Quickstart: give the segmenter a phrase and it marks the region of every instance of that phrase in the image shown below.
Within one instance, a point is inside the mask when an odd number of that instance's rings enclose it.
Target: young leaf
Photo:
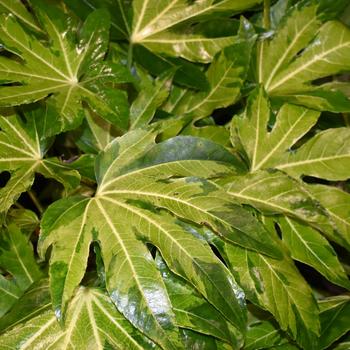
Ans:
[[[137,97],[132,104],[130,110],[130,128],[133,129],[141,128],[147,126],[151,121],[158,107],[160,107],[169,95],[169,91],[172,77],[174,73],[172,72],[165,72],[156,79],[153,84],[147,76],[142,79],[140,86],[140,91]]]
[[[107,86],[108,82],[119,83],[130,81],[131,77],[126,68],[121,65],[104,61],[104,56],[108,46],[109,23],[108,14],[103,10],[92,13],[79,31],[79,45],[72,41],[72,37],[77,36],[77,23],[71,19],[65,14],[63,9],[52,5],[48,6],[41,1],[35,0],[36,13],[49,38],[49,46],[43,44],[35,37],[27,32],[11,14],[2,18],[0,28],[1,41],[5,48],[15,55],[18,59],[0,56],[0,71],[3,75],[5,81],[16,84],[0,88],[0,106],[14,106],[34,102],[51,95],[47,102],[55,106],[62,118],[60,122],[62,130],[70,129],[79,125],[84,115],[82,105],[83,100],[88,102],[91,108],[103,117],[121,129],[126,129],[128,125],[127,113],[128,109],[126,94],[121,91]],[[56,56],[55,52],[61,53]]]

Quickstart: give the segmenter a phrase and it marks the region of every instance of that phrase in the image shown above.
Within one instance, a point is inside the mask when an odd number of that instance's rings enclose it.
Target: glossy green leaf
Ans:
[[[223,173],[239,171],[240,162],[222,147],[205,140],[187,137],[177,138],[158,144],[154,143],[155,133],[135,130],[111,143],[96,159],[96,176],[98,187],[94,198],[72,197],[55,202],[46,212],[43,219],[39,250],[42,257],[49,246],[54,245],[50,263],[51,288],[54,309],[62,316],[74,290],[84,276],[91,241],[99,242],[106,272],[107,289],[118,309],[138,328],[167,349],[177,348],[175,320],[165,286],[144,242],[150,242],[159,249],[169,268],[189,282],[238,329],[245,332],[245,307],[243,294],[229,272],[212,251],[206,243],[195,238],[180,225],[168,213],[157,210],[160,206],[185,219],[200,224],[204,222],[231,241],[274,256],[279,255],[278,247],[267,243],[257,232],[264,229],[252,215],[227,197],[224,203],[225,194],[218,186],[206,180],[194,177],[200,166],[202,178],[213,178]],[[173,152],[168,152],[170,145]]]
[[[325,208],[327,213],[337,226],[339,234],[335,240],[337,243],[346,247],[349,249],[350,245],[350,210],[349,206],[350,196],[349,194],[335,187],[326,186],[322,185],[309,185],[308,189],[312,194],[321,204]]]
[[[283,333],[276,324],[270,321],[264,320],[262,321],[257,321],[251,324],[248,329],[247,334],[246,341],[244,346],[244,350],[254,350],[270,348],[281,343],[283,338]]]
[[[289,11],[287,16],[276,28],[277,34],[271,41],[267,40],[260,45],[257,67],[259,82],[263,83],[269,95],[312,108],[337,112],[350,110],[350,101],[340,91],[327,89],[326,86],[313,84],[316,80],[350,70],[350,66],[347,58],[350,51],[350,32],[347,27],[336,21],[330,21],[323,23],[324,17],[330,17],[329,5],[315,1],[310,1],[295,5],[293,9]]]
[[[93,11],[99,8],[106,8],[112,16],[111,17],[111,34],[114,39],[124,39],[128,37],[130,32],[129,22],[130,16],[128,9],[130,5],[130,0],[116,0],[118,1],[110,0],[70,0],[65,2],[73,11],[74,9],[75,14],[84,20]]]
[[[5,86],[0,89],[0,106],[14,106],[34,102],[50,95],[48,102],[56,108],[61,116],[61,128],[64,130],[73,128],[80,124],[84,114],[82,106],[83,101],[87,102],[92,109],[121,129],[126,129],[128,125],[128,107],[125,92],[108,87],[107,82],[120,83],[132,80],[124,66],[104,61],[104,57],[108,46],[109,22],[107,13],[101,9],[89,16],[79,32],[78,44],[73,41],[72,36],[77,36],[77,23],[68,17],[62,8],[52,5],[48,5],[41,1],[34,0],[36,13],[49,38],[49,45],[43,44],[35,37],[27,32],[14,17],[10,14],[2,18],[0,29],[1,42],[7,50],[15,54],[18,59],[0,56],[0,71],[5,82],[16,83],[9,86]]]
[[[297,151],[281,162],[278,168],[293,176],[308,175],[333,181],[349,179],[350,175],[349,167],[350,163],[350,128],[340,128],[338,129],[329,129],[319,133],[313,138],[300,147]]]
[[[318,308],[313,296],[311,289],[297,270],[292,261],[287,256],[282,260],[277,260],[237,247],[226,245],[225,250],[226,259],[229,264],[232,271],[247,295],[247,299],[267,310],[272,313],[281,326],[282,330],[288,330],[293,337],[304,349],[318,349],[317,342],[319,331]]]
[[[12,224],[7,227],[0,230],[0,266],[3,272],[0,275],[0,316],[3,316],[17,301],[26,289],[34,282],[42,276],[34,257],[33,248],[27,237],[13,224]]]
[[[54,158],[44,158],[50,144],[50,134],[53,130],[49,127],[46,127],[46,124],[56,123],[55,114],[45,113],[45,110],[39,110],[39,113],[28,113],[26,117],[26,123],[22,120],[20,116],[0,117],[0,171],[9,171],[11,176],[5,187],[0,189],[0,211],[5,211],[16,201],[20,194],[30,188],[34,180],[35,173],[39,173],[49,178],[52,178],[60,182],[69,190],[77,186],[80,180],[79,174],[75,171],[69,169]]]
[[[40,222],[37,216],[33,211],[26,209],[18,209],[12,208],[12,209],[8,211],[6,219],[7,223],[14,223],[17,227],[21,229],[22,232],[29,236],[32,234],[35,229],[39,227]]]
[[[169,94],[169,91],[173,74],[173,72],[166,72],[159,76],[153,83],[148,77],[144,77],[141,82],[140,87],[140,91],[137,97],[133,102],[130,109],[130,128],[133,129],[142,128],[146,126],[151,122],[158,107],[160,107],[167,98]]]
[[[216,309],[198,294],[190,285],[179,278],[168,269],[163,259],[158,255],[156,259],[158,267],[167,288],[168,292],[176,317],[176,321],[179,327],[193,330],[220,339],[237,348],[242,345],[242,337],[237,335],[229,324]]]
[[[333,283],[348,289],[350,288],[350,282],[343,268],[338,259],[335,251],[325,238],[317,231],[311,227],[304,224],[301,224],[294,220],[286,217],[287,218],[280,219],[279,222],[282,232],[283,240],[290,251],[292,258],[309,265],[313,267]]]
[[[86,111],[85,119],[80,129],[77,133],[77,138],[76,143],[80,149],[87,153],[97,154],[102,150],[116,137],[120,135],[120,132],[110,123],[91,111]]]
[[[250,168],[252,172],[261,169],[273,167],[279,167],[280,159],[286,160],[287,152],[295,143],[307,133],[317,121],[319,116],[318,112],[301,107],[286,104],[280,110],[276,117],[276,121],[271,131],[268,131],[271,111],[267,95],[265,93],[263,88],[258,88],[250,95],[247,107],[244,114],[233,118],[231,129],[233,139],[236,135],[242,144],[250,162]]]
[[[5,12],[14,14],[16,17],[33,30],[38,32],[42,32],[42,30],[37,24],[33,17],[26,8],[24,4],[19,0],[2,0],[0,1],[0,5],[5,11]]]
[[[343,335],[347,333],[350,329],[349,325],[350,325],[349,319],[350,315],[350,298],[344,295],[336,297],[328,298],[321,300],[319,304],[321,313],[320,312],[321,326],[320,349],[324,349],[331,345],[334,341],[338,339]]]
[[[53,312],[49,310],[44,311],[26,323],[17,326],[1,336],[1,346],[5,348],[14,348],[22,350],[37,349],[39,350],[58,349],[92,348],[101,350],[107,347],[138,350],[158,348],[135,329],[122,315],[118,313],[114,306],[106,295],[97,289],[91,289],[81,287],[78,291],[71,303],[68,312],[67,321],[64,330],[60,327]]]
[[[4,333],[8,331],[17,325],[22,324],[30,320],[45,311],[51,309],[51,300],[48,281],[46,278],[37,281],[33,283],[30,287],[18,300],[13,306],[9,312],[0,319],[0,332]]]
[[[183,0],[177,1],[167,0],[160,3],[153,0],[143,1],[137,0],[133,2],[133,17],[131,35],[130,41],[134,44],[142,45],[153,51],[185,58],[189,60],[203,62],[210,62],[218,51],[223,48],[233,44],[236,40],[235,36],[228,34],[221,37],[208,37],[201,30],[197,31],[196,26],[191,25],[211,16],[228,16],[248,8],[260,2],[259,0],[250,0],[243,3],[239,1],[232,1],[222,0],[218,1],[208,0],[188,4],[188,2]]]
[[[257,172],[241,176],[235,177],[231,183],[227,185],[227,192],[241,203],[251,205],[263,213],[268,215],[277,214],[283,214],[301,219],[309,224],[321,227],[326,226],[327,228],[328,218],[324,210],[319,206],[317,201],[312,198],[306,189],[302,184],[285,174],[279,171],[257,171]]]
[[[182,337],[183,345],[185,349],[189,349],[210,350],[230,350],[233,348],[230,345],[217,340],[214,338],[201,333],[195,332],[191,330],[187,329],[181,329],[181,333]]]
[[[269,133],[268,128],[271,113],[268,100],[263,88],[258,88],[251,96],[245,114],[234,118],[232,122],[232,139],[234,143],[237,137],[249,159],[251,171],[266,168],[277,168],[295,177],[299,177],[303,175],[312,176],[330,180],[344,180],[350,177],[349,166],[350,153],[349,148],[349,139],[350,132],[348,128],[329,129],[318,133],[296,149],[290,150],[314,125],[317,121],[319,113],[305,108],[287,104],[283,105],[276,117],[276,121]]]
[[[176,102],[171,107],[166,108],[167,111],[177,115],[190,114],[196,119],[200,119],[208,116],[217,108],[226,107],[236,102],[240,95],[240,92],[244,82],[249,64],[249,58],[252,42],[245,41],[226,48],[217,55],[209,67],[206,73],[210,87],[208,91],[194,93],[191,91],[180,91],[180,94],[175,90],[176,96],[171,96]]]

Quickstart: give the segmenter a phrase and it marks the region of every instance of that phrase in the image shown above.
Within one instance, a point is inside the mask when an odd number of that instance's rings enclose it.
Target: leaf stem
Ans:
[[[271,23],[270,20],[270,9],[271,1],[269,0],[264,0],[263,20],[263,23],[264,29],[269,30],[270,28]]]
[[[129,43],[128,51],[127,64],[127,65],[129,69],[130,70],[132,66],[133,56],[133,44],[131,43]]]
[[[13,204],[15,205],[14,206],[19,209],[25,209],[25,207],[21,204],[17,202]]]
[[[41,214],[42,214],[44,210],[43,211],[43,207],[36,195],[31,189],[30,191],[29,189],[28,194],[35,206],[39,212]]]

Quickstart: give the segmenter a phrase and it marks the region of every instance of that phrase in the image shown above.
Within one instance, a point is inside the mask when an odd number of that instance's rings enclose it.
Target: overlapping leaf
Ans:
[[[249,40],[242,41],[224,49],[216,56],[206,72],[210,88],[206,91],[202,91],[194,93],[193,91],[177,88],[172,91],[169,101],[165,107],[166,111],[177,115],[190,114],[196,119],[200,119],[210,115],[214,109],[228,106],[236,102],[239,97],[248,70],[250,59],[251,48],[254,41],[254,37]],[[242,24],[243,28],[245,25],[250,26],[243,22]]]
[[[242,286],[248,298],[253,302],[272,313],[279,323],[283,330],[288,330],[300,345],[306,349],[318,349],[317,344],[317,339],[320,327],[318,317],[318,308],[313,296],[311,289],[287,256],[282,260],[277,260],[237,247],[227,245],[225,249],[225,254],[233,272],[236,278]]]
[[[283,239],[290,251],[293,259],[300,261],[313,267],[325,276],[328,280],[345,288],[350,289],[350,282],[342,266],[337,257],[336,253],[333,248],[323,236],[313,228],[289,218],[280,219],[280,226],[282,231]]]
[[[165,0],[160,2],[156,0],[136,0],[132,2],[132,15],[129,6],[129,1],[118,1],[114,3],[108,0],[102,1],[93,0],[85,3],[84,9],[85,13],[92,9],[105,6],[111,9],[114,32],[117,38],[128,38],[132,45],[141,45],[156,53],[185,58],[192,61],[209,63],[221,49],[234,43],[237,38],[228,18],[233,15],[250,8],[262,2],[261,0],[251,0],[242,2],[238,0],[223,0],[215,1],[211,0],[197,1],[190,3],[185,0]],[[80,2],[69,0],[68,4],[74,8],[81,8]],[[221,18],[221,22],[216,22],[216,25],[212,25],[211,20]]]
[[[0,211],[5,211],[16,201],[20,194],[30,188],[34,180],[35,173],[39,173],[47,177],[52,178],[62,183],[68,190],[75,187],[79,184],[80,176],[76,171],[68,169],[55,158],[44,158],[50,144],[51,136],[57,132],[57,114],[46,108],[30,113],[26,113],[26,122],[23,121],[20,116],[15,115],[7,117],[0,117],[0,171],[9,171],[11,176],[5,187],[0,189]]]
[[[102,292],[96,289],[82,288],[81,287],[69,306],[67,321],[64,329],[62,329],[56,319],[55,314],[44,305],[34,305],[42,308],[42,312],[38,314],[26,316],[26,322],[15,327],[1,336],[1,346],[4,348],[14,348],[22,350],[36,349],[40,350],[57,349],[92,348],[101,350],[107,347],[138,350],[151,349],[159,348],[134,328],[115,308],[108,297]],[[43,298],[38,295],[44,293],[38,289],[33,291],[37,297],[37,301]]]
[[[350,154],[349,143],[349,128],[328,129],[318,133],[296,149],[293,149],[299,140],[314,126],[318,118],[317,112],[293,105],[287,104],[282,106],[271,128],[269,124],[271,113],[267,97],[261,87],[252,95],[245,114],[234,118],[232,124],[232,142],[239,147],[242,153],[250,164],[252,174],[248,175],[243,179],[234,181],[229,189],[230,193],[242,202],[253,205],[264,212],[279,213],[295,216],[323,231],[333,240],[348,248],[346,217],[340,208],[340,219],[323,209],[319,208],[317,203],[313,200],[312,187],[308,189],[300,183],[296,182],[279,172],[262,172],[258,169],[277,168],[297,178],[306,175],[331,180],[344,180],[350,178],[349,165]],[[338,196],[336,205],[343,206],[345,198]],[[332,223],[336,225],[337,229],[332,228]],[[324,201],[325,208],[329,205]],[[330,188],[332,192],[339,193]]]
[[[32,30],[39,32],[43,31],[42,30],[38,25],[31,14],[30,13],[26,8],[24,4],[19,0],[1,0],[0,3],[1,8],[3,8],[4,12],[13,14],[25,24],[29,26]]]
[[[342,296],[334,297],[325,299],[320,301],[321,321],[321,330],[320,345],[320,349],[324,349],[331,345],[334,341],[338,339],[349,331],[349,319],[350,301],[349,296]]]
[[[0,70],[3,82],[12,84],[0,87],[0,106],[12,106],[30,103],[44,98],[50,95],[48,102],[55,106],[61,116],[61,128],[65,130],[75,127],[80,124],[84,114],[82,105],[83,101],[87,102],[92,109],[121,129],[126,129],[128,125],[128,106],[125,92],[110,87],[114,84],[132,80],[126,69],[121,65],[104,61],[104,57],[108,47],[109,29],[108,13],[103,10],[92,13],[79,31],[78,44],[76,42],[78,23],[68,16],[60,5],[48,4],[38,0],[34,1],[36,13],[48,37],[48,43],[43,43],[35,36],[27,32],[25,28],[18,22],[12,14],[2,16],[0,28],[1,42],[7,50],[15,55],[14,57],[0,56]]]
[[[233,202],[214,184],[193,176],[199,174],[205,178],[211,178],[223,173],[241,171],[242,164],[223,148],[204,140],[186,137],[172,139],[160,144],[154,144],[155,133],[135,130],[111,143],[99,156],[96,163],[97,192],[93,199],[73,197],[56,202],[48,209],[43,218],[40,250],[42,257],[49,246],[53,245],[50,272],[54,309],[63,313],[74,290],[84,275],[91,241],[97,241],[100,245],[106,271],[107,288],[116,306],[132,323],[165,348],[172,349],[177,347],[175,319],[163,281],[144,242],[150,242],[158,248],[170,269],[188,281],[237,328],[244,332],[245,316],[243,295],[228,271],[211,250],[208,245],[192,236],[167,213],[156,209],[161,207],[187,220],[201,224],[205,223],[229,241],[272,255],[279,255],[278,249],[261,238],[258,232],[265,229],[251,215]]]
[[[329,16],[327,6],[316,0],[295,5],[280,22],[276,29],[276,34],[271,40],[267,39],[260,45],[257,68],[259,82],[263,83],[270,96],[279,98],[320,110],[328,110],[337,112],[350,110],[350,101],[343,93],[334,86],[314,84],[315,81],[350,70],[348,57],[350,53],[350,30],[341,23],[336,21],[330,21],[323,23],[323,17]]]
[[[0,267],[3,273],[0,274],[0,318],[15,304],[24,292],[27,289],[39,278],[42,276],[34,257],[33,248],[28,239],[18,228],[15,224],[11,224],[6,228],[2,228],[0,231]]]

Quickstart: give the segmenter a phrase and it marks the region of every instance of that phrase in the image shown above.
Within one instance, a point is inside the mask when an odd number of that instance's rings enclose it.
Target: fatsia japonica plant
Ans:
[[[350,4],[345,0],[0,0],[0,350],[80,349],[249,350],[268,349],[285,350],[348,350],[350,346],[350,123]]]

